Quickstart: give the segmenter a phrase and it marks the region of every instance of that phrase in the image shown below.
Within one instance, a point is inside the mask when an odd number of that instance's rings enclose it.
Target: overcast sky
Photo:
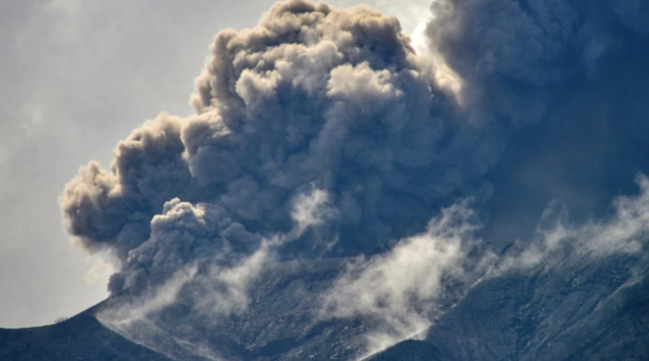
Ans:
[[[66,182],[76,174],[79,166],[96,159],[107,165],[110,161],[115,144],[143,121],[152,118],[161,111],[182,115],[192,112],[188,102],[195,77],[200,73],[211,39],[220,29],[252,27],[274,0],[241,0],[236,2],[220,0],[0,0],[0,127],[0,205],[2,209],[0,243],[0,327],[10,328],[49,324],[59,317],[71,316],[106,298],[106,268],[70,247],[67,236],[61,225],[58,198]],[[404,31],[410,32],[427,17],[428,0],[409,0],[408,6],[397,0],[374,0],[365,2],[383,11],[401,17]],[[339,6],[352,6],[362,2],[353,0],[335,0],[328,3]]]

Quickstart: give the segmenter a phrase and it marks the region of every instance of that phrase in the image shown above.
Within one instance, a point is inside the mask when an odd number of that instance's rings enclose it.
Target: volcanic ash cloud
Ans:
[[[424,231],[428,221],[443,206],[462,194],[486,199],[491,187],[482,178],[497,158],[497,150],[478,125],[458,122],[454,99],[436,86],[410,45],[409,38],[400,32],[399,21],[363,6],[345,11],[304,1],[291,1],[275,5],[253,29],[241,31],[225,30],[216,35],[204,72],[196,80],[197,93],[191,97],[197,114],[184,118],[163,114],[144,124],[118,145],[109,171],[92,161],[67,186],[61,203],[65,219],[76,243],[91,251],[106,249],[113,251],[120,263],[120,272],[112,277],[110,288],[115,293],[155,274],[172,270],[202,258],[229,264],[255,252],[264,240],[293,230],[295,203],[315,189],[328,194],[328,216],[308,231],[278,249],[282,258],[354,255],[385,250],[399,237]]]

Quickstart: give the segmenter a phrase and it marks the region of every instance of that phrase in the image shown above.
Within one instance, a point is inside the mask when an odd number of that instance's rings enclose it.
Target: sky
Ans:
[[[62,226],[59,199],[65,185],[77,172],[79,166],[98,159],[104,165],[110,164],[115,144],[145,120],[153,118],[161,111],[179,115],[192,113],[188,100],[215,33],[225,28],[239,29],[253,27],[274,1],[244,0],[235,2],[214,0],[164,1],[143,0],[133,1],[30,0],[22,1],[1,0],[0,6],[0,79],[0,194],[0,205],[4,211],[0,221],[0,290],[0,327],[11,328],[48,324],[61,317],[69,317],[107,297],[106,285],[110,270],[100,257],[92,258],[70,246],[69,237]],[[405,33],[412,33],[428,16],[428,1],[411,0],[406,7],[401,1],[378,0],[365,2],[388,14],[399,15]],[[347,7],[360,3],[355,0],[329,1],[333,5]]]

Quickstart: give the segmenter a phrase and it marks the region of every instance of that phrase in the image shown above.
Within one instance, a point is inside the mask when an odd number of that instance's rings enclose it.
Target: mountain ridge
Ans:
[[[33,361],[37,360],[66,361],[112,361],[116,360],[131,361],[147,360],[154,361],[171,361],[171,359],[127,339],[103,326],[94,316],[94,312],[106,302],[104,301],[64,321],[50,325],[29,328],[9,329],[0,329],[0,361]]]
[[[646,275],[644,257],[617,255],[584,264],[570,264],[569,258],[552,269],[539,268],[511,276],[489,278],[476,285],[450,309],[439,317],[430,328],[424,340],[405,340],[365,359],[371,361],[545,360],[605,360],[609,359],[640,360],[649,357],[649,279]],[[209,347],[221,352],[224,360],[326,360],[358,360],[358,353],[346,352],[354,344],[353,337],[372,325],[367,320],[321,319],[307,320],[294,317],[313,305],[314,299],[302,298],[294,291],[300,287],[307,289],[326,289],[342,263],[338,259],[320,265],[292,262],[269,274],[258,292],[253,291],[251,295],[265,311],[253,311],[252,318],[264,319],[263,314],[267,311],[283,319],[291,320],[293,329],[280,332],[270,331],[273,325],[251,326],[245,318],[215,327],[226,327]],[[129,361],[146,360],[162,361],[177,360],[215,360],[210,354],[189,353],[182,343],[192,338],[163,338],[159,345],[174,340],[177,345],[165,350],[170,357],[129,340],[97,320],[97,314],[118,302],[128,301],[131,296],[127,292],[98,304],[61,323],[28,329],[0,330],[0,360],[24,361],[48,359],[53,361],[82,360],[92,361],[123,360]],[[168,322],[174,322],[169,313],[164,313]],[[236,325],[248,325],[246,330]],[[275,309],[283,303],[287,307]]]

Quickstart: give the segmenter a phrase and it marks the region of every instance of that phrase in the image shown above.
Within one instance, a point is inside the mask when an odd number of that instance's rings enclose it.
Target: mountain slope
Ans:
[[[406,340],[368,359],[368,361],[443,361],[445,359],[438,349],[430,343],[424,341],[410,340]]]
[[[20,329],[0,329],[0,361],[39,361],[43,360],[54,361],[137,361],[143,360],[152,361],[172,361],[169,358],[130,341],[106,328],[93,317],[92,309],[63,322],[48,326]]]
[[[439,317],[430,329],[424,341],[404,341],[367,359],[373,361],[545,360],[649,360],[649,279],[646,275],[646,260],[642,257],[619,255],[590,262],[578,262],[572,257],[559,261],[553,266],[488,278],[474,287],[454,306]],[[113,333],[94,317],[124,302],[130,302],[131,294],[123,294],[59,324],[29,329],[0,330],[0,361],[50,360],[54,361],[83,360],[91,361],[136,360],[170,361],[171,359],[128,340],[132,339],[180,360],[213,360],[223,356],[226,360],[357,360],[359,355],[359,335],[373,324],[361,318],[346,320],[316,317],[319,296],[328,289],[344,263],[339,259],[311,263],[287,262],[262,277],[251,290],[248,313],[221,318],[211,327],[187,329],[201,315],[179,303],[163,309],[156,318],[139,320]],[[122,327],[118,324],[107,324],[111,328]]]
[[[399,360],[421,360],[422,350],[430,349],[428,360],[570,360],[649,360],[649,279],[646,275],[646,261],[642,257],[616,256],[591,262],[576,262],[572,257],[551,268],[538,269],[532,272],[489,279],[476,286],[452,309],[441,317],[429,331],[425,342],[408,341],[394,346],[392,350],[399,350]],[[389,349],[371,360],[385,361],[398,359],[389,356],[393,351]]]
[[[627,360],[649,360],[649,277],[645,276],[642,282],[636,284],[621,292],[618,302],[612,308],[599,322],[599,327],[592,331],[585,333],[571,342],[575,347],[560,360],[610,360],[614,359]]]

